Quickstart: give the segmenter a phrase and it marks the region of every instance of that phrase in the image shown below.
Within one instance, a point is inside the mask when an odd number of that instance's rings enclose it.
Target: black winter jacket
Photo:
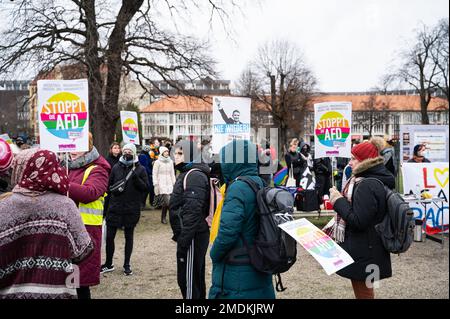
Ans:
[[[331,158],[319,158],[314,160],[314,172],[319,175],[331,176],[332,170]]]
[[[197,233],[209,232],[209,228],[205,219],[209,212],[209,202],[210,192],[209,179],[210,169],[207,164],[188,164],[183,167],[175,183],[169,206],[170,212],[170,221],[174,235],[172,239],[177,242],[177,251],[180,253],[186,253],[193,239]],[[186,183],[186,190],[184,190],[183,184],[184,178],[189,170],[196,168],[202,171],[192,171],[187,178]],[[181,225],[177,215],[178,211],[181,218]]]
[[[114,156],[111,154],[110,153],[106,159],[110,165],[111,167],[111,171],[115,165],[116,164],[118,163],[121,156],[120,155],[118,156]]]
[[[107,215],[107,224],[114,227],[119,227],[123,226],[128,227],[134,227],[138,221],[140,216],[141,204],[143,195],[147,191],[149,182],[146,171],[139,163],[135,163],[136,168],[134,172],[127,182],[124,192],[119,195],[110,194],[109,205]],[[113,168],[110,175],[109,186],[111,186],[117,182],[125,178],[128,173],[132,168],[132,166],[127,167],[123,163],[119,162]]]
[[[304,160],[303,160],[298,152],[289,152],[285,154],[285,160],[289,173],[291,169],[291,164],[292,166],[294,175],[297,175],[303,172]]]
[[[374,271],[369,265],[377,265],[379,268],[380,279],[391,277],[392,273],[390,254],[384,247],[379,236],[376,232],[374,226],[382,221],[386,213],[386,206],[385,191],[382,185],[378,181],[364,179],[356,183],[353,192],[351,204],[345,198],[341,198],[336,201],[334,205],[335,211],[346,221],[345,240],[341,245],[344,250],[346,250],[356,262],[337,272],[338,275],[347,278],[360,281],[365,281],[367,277]],[[370,159],[362,162],[354,172],[354,176],[367,178],[369,177],[378,179],[391,189],[395,188],[395,178],[386,168],[383,163],[383,158]]]

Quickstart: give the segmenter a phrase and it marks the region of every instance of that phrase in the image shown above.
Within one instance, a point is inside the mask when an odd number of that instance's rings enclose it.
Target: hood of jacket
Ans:
[[[362,161],[359,165],[352,173],[357,177],[362,177],[369,178],[367,177],[376,178],[380,180],[387,186],[391,189],[395,188],[395,178],[392,174],[384,165],[384,160],[381,156],[376,158],[373,158]]]
[[[224,180],[227,183],[232,181],[240,176],[258,176],[258,162],[257,149],[256,145],[246,140],[234,140],[222,148],[220,152],[221,164],[221,169]]]
[[[302,150],[304,146],[308,146],[307,147],[308,154],[311,150],[311,148],[309,144],[303,141],[301,142],[300,143],[299,148],[299,152],[301,152],[301,150]]]

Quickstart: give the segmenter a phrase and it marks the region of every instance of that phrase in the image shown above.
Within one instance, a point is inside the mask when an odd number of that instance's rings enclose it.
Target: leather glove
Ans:
[[[343,197],[339,191],[338,191],[336,187],[333,187],[329,189],[330,193],[330,202],[333,206],[337,200],[342,197]]]

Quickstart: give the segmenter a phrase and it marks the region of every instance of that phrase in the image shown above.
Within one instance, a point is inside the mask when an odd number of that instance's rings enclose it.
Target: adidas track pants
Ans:
[[[193,239],[189,248],[186,254],[177,251],[177,280],[184,299],[206,299],[205,266],[205,258],[209,242],[209,235],[208,231],[203,233],[197,233]]]

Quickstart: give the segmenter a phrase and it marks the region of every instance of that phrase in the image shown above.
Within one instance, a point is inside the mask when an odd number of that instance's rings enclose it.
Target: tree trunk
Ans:
[[[427,111],[428,106],[429,102],[428,103],[426,97],[421,94],[420,100],[421,104],[421,112],[422,124],[429,124],[429,119]]]

